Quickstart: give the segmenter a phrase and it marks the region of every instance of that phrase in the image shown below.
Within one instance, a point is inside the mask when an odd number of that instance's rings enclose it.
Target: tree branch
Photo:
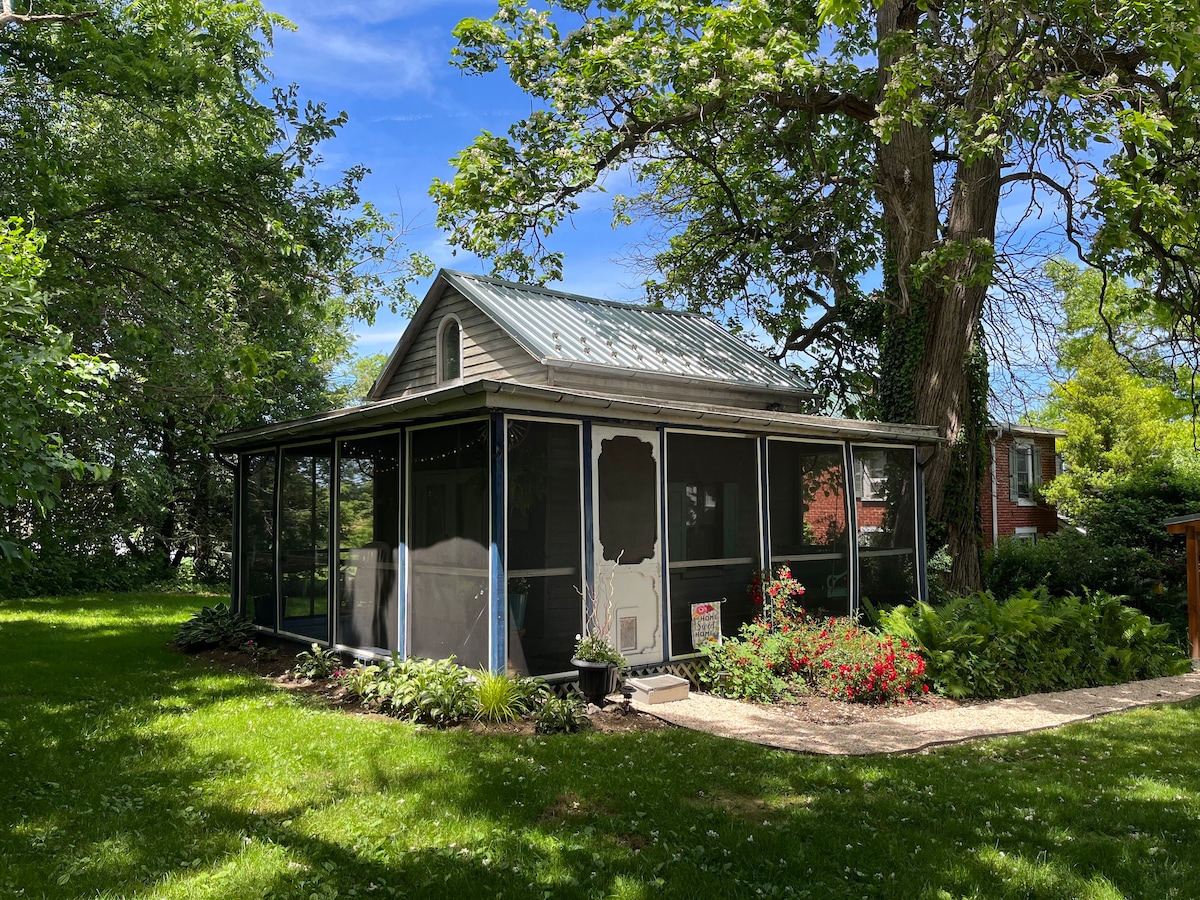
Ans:
[[[871,123],[876,117],[877,111],[873,105],[854,95],[823,89],[818,89],[803,93],[769,92],[763,95],[764,99],[778,109],[790,111],[802,111],[820,115],[839,112],[863,123]]]
[[[75,22],[98,15],[99,10],[84,11],[67,14],[16,14],[13,9],[12,0],[0,0],[0,29],[11,24],[21,26],[31,25],[33,26],[61,22]]]
[[[1059,194],[1062,198],[1066,207],[1067,220],[1065,225],[1067,238],[1076,249],[1080,259],[1087,261],[1088,257],[1077,235],[1075,227],[1074,198],[1071,191],[1043,172],[1031,170],[1021,172],[1011,173],[1000,178],[1000,187],[1019,181],[1027,181],[1040,183],[1050,188]]]

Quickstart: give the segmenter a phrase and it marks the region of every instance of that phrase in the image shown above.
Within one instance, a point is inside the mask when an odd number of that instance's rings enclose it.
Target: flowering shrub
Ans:
[[[898,702],[929,691],[924,679],[925,661],[909,641],[879,634],[846,618],[813,619],[797,603],[804,590],[782,566],[774,579],[759,579],[751,586],[752,598],[756,592],[765,609],[754,621],[742,627],[738,637],[707,648],[708,661],[699,677],[717,693],[738,698],[766,702],[791,694],[814,692],[838,699],[877,704]]]
[[[757,606],[763,608],[758,617],[772,619],[803,616],[804,611],[800,604],[800,598],[805,594],[805,588],[793,577],[789,567],[782,564],[773,577],[769,570],[756,572],[748,589],[751,601]]]

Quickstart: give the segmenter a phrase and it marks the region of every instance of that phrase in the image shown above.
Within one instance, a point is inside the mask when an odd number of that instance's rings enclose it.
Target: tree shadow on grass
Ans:
[[[165,647],[174,624],[188,607],[163,601],[163,615],[131,614],[123,628],[120,602],[113,602],[88,625],[64,627],[60,617],[6,619],[0,632],[0,655],[13,662],[0,689],[0,858],[0,896],[165,896],[231,898],[386,896],[442,897],[981,896],[995,897],[1162,896],[1197,881],[1199,760],[1175,749],[1200,743],[1200,703],[1109,718],[1095,724],[960,746],[920,755],[853,759],[797,755],[681,731],[529,738],[437,732],[315,708],[252,677],[216,671]],[[50,672],[30,662],[51,658]]]

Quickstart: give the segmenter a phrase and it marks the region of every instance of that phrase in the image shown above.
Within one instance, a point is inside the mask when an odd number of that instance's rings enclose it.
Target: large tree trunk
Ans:
[[[890,352],[882,353],[882,389],[896,395],[882,405],[891,416],[937,427],[946,442],[936,450],[924,469],[927,517],[942,526],[953,564],[947,588],[958,593],[981,587],[979,497],[986,444],[986,380],[979,379],[987,366],[977,349],[983,305],[992,276],[995,228],[1000,189],[1000,156],[993,154],[959,162],[944,228],[939,225],[933,142],[927,129],[902,121],[879,147],[879,194],[894,270],[892,298],[902,323],[887,326],[917,332],[893,342]],[[921,14],[918,5],[887,0],[879,8],[877,23],[881,52],[879,88],[881,100],[896,59],[894,35],[914,28]],[[968,116],[987,107],[987,76],[981,73],[967,94]],[[912,278],[912,266],[921,260],[926,268],[920,281]]]
[[[983,305],[991,278],[996,218],[999,204],[1000,160],[991,156],[958,167],[943,246],[956,250],[923,292],[928,297],[926,343],[914,376],[914,411],[918,423],[937,425],[947,443],[936,451],[925,470],[928,517],[945,524],[947,545],[953,561],[947,588],[960,593],[981,588],[979,499],[986,446],[986,380],[980,385],[978,368],[984,364],[977,350]]]

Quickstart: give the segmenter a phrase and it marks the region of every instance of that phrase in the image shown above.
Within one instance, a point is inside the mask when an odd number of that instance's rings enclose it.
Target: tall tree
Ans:
[[[907,0],[741,0],[735,3],[694,0],[549,0],[538,12],[521,0],[500,0],[495,17],[460,23],[458,61],[471,74],[506,68],[509,77],[535,100],[535,110],[503,136],[486,133],[455,158],[456,177],[433,187],[451,242],[492,258],[497,270],[521,277],[560,277],[563,256],[548,249],[548,236],[615,170],[631,171],[638,192],[616,200],[617,219],[650,218],[664,229],[649,296],[750,319],[774,339],[776,356],[806,354],[819,384],[843,385],[879,364],[873,395],[877,414],[936,425],[947,441],[926,467],[928,513],[947,525],[945,538],[954,559],[951,587],[967,588],[979,582],[977,502],[984,455],[986,376],[980,324],[986,304],[999,304],[1039,233],[1050,230],[1114,272],[1135,272],[1157,289],[1151,298],[1184,324],[1193,320],[1196,197],[1196,40],[1200,11],[1191,0],[1112,0],[1083,4],[1057,0],[911,2]]]
[[[103,548],[121,540],[133,551],[174,563],[198,544],[211,546],[228,527],[226,475],[208,448],[214,434],[271,419],[292,417],[330,405],[326,377],[349,348],[351,319],[371,320],[380,302],[407,300],[407,278],[428,265],[399,253],[393,223],[359,199],[360,166],[327,185],[313,180],[321,143],[334,136],[345,115],[330,116],[321,105],[301,105],[294,90],[277,89],[262,103],[271,34],[287,23],[255,2],[231,4],[215,0],[120,1],[99,6],[49,2],[28,21],[0,29],[0,206],[28,213],[45,236],[43,286],[50,321],[73,333],[76,346],[120,365],[96,414],[60,420],[65,446],[83,458],[100,459],[114,474],[104,490],[76,485],[51,525],[54,540]],[[44,546],[50,535],[29,535]]]
[[[1148,343],[1162,344],[1163,324],[1140,307],[1137,290],[1122,282],[1105,287],[1099,274],[1058,260],[1047,266],[1047,275],[1061,299],[1064,316],[1058,335],[1060,378],[1053,382],[1047,403],[1032,416],[1035,422],[1065,429],[1067,437],[1060,443],[1066,470],[1046,489],[1049,497],[1065,515],[1085,523],[1095,518],[1093,507],[1105,503],[1105,492],[1135,476],[1197,469],[1188,404],[1180,397],[1180,382],[1167,354],[1145,349]],[[1106,293],[1105,315],[1101,318],[1099,298]]]
[[[42,517],[55,506],[61,494],[61,478],[106,474],[98,467],[75,456],[65,445],[62,435],[49,430],[45,422],[53,412],[75,417],[95,410],[95,394],[113,374],[113,366],[95,358],[72,353],[70,338],[46,319],[45,298],[36,285],[45,268],[40,256],[42,237],[35,231],[28,231],[19,217],[0,222],[0,510],[22,507],[25,517]],[[22,558],[24,550],[7,527],[0,529],[0,561]]]

